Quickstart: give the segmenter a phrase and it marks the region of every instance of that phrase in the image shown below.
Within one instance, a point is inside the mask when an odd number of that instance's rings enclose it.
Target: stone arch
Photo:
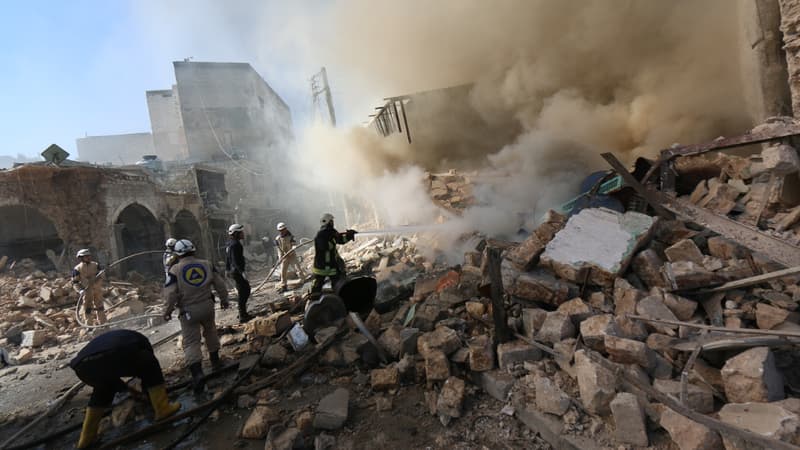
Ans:
[[[117,247],[117,253],[120,258],[140,252],[152,250],[159,250],[163,247],[164,239],[163,225],[157,220],[155,215],[146,207],[138,203],[132,203],[122,209],[117,216],[114,227]],[[141,274],[153,275],[162,273],[163,269],[160,254],[154,253],[133,258],[121,264],[121,268],[123,272],[135,271]]]
[[[37,209],[29,206],[18,204],[0,206],[0,257],[8,256],[10,260],[18,260],[24,258],[29,258],[35,261],[42,268],[53,269],[56,265],[47,257],[47,250],[51,250],[58,256],[64,249],[64,244],[53,221]]]
[[[205,255],[207,249],[204,248],[205,243],[203,237],[202,227],[190,210],[183,209],[176,214],[172,227],[172,233],[174,238],[179,239],[188,239],[193,242],[198,251],[197,250],[198,255]]]

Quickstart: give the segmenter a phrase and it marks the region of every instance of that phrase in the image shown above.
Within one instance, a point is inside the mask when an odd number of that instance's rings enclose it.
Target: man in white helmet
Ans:
[[[83,304],[87,322],[90,324],[101,324],[105,323],[107,319],[104,310],[102,283],[101,277],[97,277],[101,270],[100,264],[92,260],[90,249],[80,249],[76,256],[79,262],[73,269],[72,274],[72,279],[73,287],[78,294],[83,297]]]
[[[278,254],[280,258],[284,258],[281,267],[281,283],[280,292],[286,291],[288,287],[288,272],[291,266],[297,276],[302,280],[306,280],[306,274],[299,262],[296,252],[292,251],[296,243],[294,236],[289,230],[285,223],[282,222],[277,225],[278,235],[275,239],[275,245],[278,250]]]
[[[165,241],[165,250],[162,259],[165,274],[168,274],[170,268],[177,260],[177,256],[174,252],[174,248],[177,240],[171,237]]]
[[[247,312],[246,304],[251,292],[251,288],[245,272],[246,266],[241,240],[244,239],[244,226],[240,224],[234,224],[229,227],[228,232],[230,237],[226,249],[226,272],[235,282],[238,295],[238,306],[240,323],[245,323],[253,318]]]
[[[320,297],[326,278],[330,278],[332,287],[335,289],[337,284],[345,275],[345,270],[344,263],[341,259],[336,248],[337,244],[342,244],[354,240],[356,230],[349,229],[342,233],[338,232],[334,227],[334,218],[332,214],[326,213],[321,217],[320,224],[320,228],[314,240],[315,252],[314,264],[312,270],[314,277],[311,290],[311,300],[314,301]]]
[[[203,382],[201,338],[202,332],[212,365],[215,369],[220,366],[219,351],[220,345],[215,322],[214,298],[212,287],[220,299],[221,309],[228,308],[227,288],[223,279],[215,267],[205,260],[195,257],[195,247],[190,241],[184,239],[177,241],[174,250],[179,259],[170,269],[164,291],[166,302],[164,320],[170,320],[174,309],[178,307],[182,336],[182,343],[186,363],[192,375],[196,392],[201,392],[204,386]]]

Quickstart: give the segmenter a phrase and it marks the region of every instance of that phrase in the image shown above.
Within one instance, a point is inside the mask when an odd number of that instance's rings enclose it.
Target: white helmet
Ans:
[[[286,229],[287,228],[285,223],[281,222],[282,223],[278,223],[277,228],[278,231],[282,231]]]
[[[82,249],[77,252],[77,258],[80,258],[84,256],[91,256],[91,253],[89,249]]]
[[[320,220],[320,224],[323,226],[327,226],[329,224],[334,220],[334,216],[333,215],[329,213],[324,213]]]
[[[172,249],[173,249],[177,242],[177,239],[174,238],[170,238],[166,240],[165,247]]]
[[[174,251],[177,255],[182,256],[196,251],[194,244],[190,241],[186,239],[182,239],[177,241],[174,248]]]
[[[228,228],[228,235],[232,235],[237,232],[243,232],[244,230],[244,226],[240,224],[237,223],[232,225]]]

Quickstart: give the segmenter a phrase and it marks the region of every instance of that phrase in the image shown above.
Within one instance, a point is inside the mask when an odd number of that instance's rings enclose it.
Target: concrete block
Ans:
[[[528,361],[539,361],[542,357],[542,351],[521,340],[515,340],[497,345],[497,350],[498,364],[501,369],[508,369],[518,364]]]
[[[610,406],[614,419],[615,427],[615,436],[618,443],[629,444],[640,446],[648,446],[649,444],[643,408],[639,403],[637,397],[633,394],[624,392],[616,395],[614,399],[611,401]]]
[[[784,388],[783,377],[776,367],[773,353],[766,347],[756,347],[743,352],[727,361],[721,371],[726,395],[730,403],[769,402],[784,399]]]
[[[768,147],[762,150],[761,155],[763,162],[765,168],[775,173],[784,175],[798,172],[800,169],[800,158],[798,157],[797,150],[788,145],[781,144]]]
[[[338,388],[332,393],[322,398],[318,406],[314,420],[313,427],[319,429],[334,430],[341,428],[347,420],[348,416],[349,390],[342,388]]]
[[[29,330],[22,332],[22,338],[21,347],[34,348],[39,347],[45,342],[46,338],[46,332],[42,330]]]

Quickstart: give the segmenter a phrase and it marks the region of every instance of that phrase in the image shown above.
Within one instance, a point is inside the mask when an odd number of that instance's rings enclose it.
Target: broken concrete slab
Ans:
[[[499,344],[497,347],[498,364],[501,369],[508,369],[518,364],[521,364],[527,361],[539,361],[542,357],[542,352],[537,348],[521,340],[516,340]]]
[[[668,408],[664,408],[661,414],[660,424],[669,434],[673,441],[679,446],[680,450],[723,450],[723,441],[718,433]]]
[[[776,404],[764,403],[727,403],[719,412],[719,417],[721,421],[762,435],[767,437],[792,443],[798,445],[798,432],[800,428],[800,417]],[[726,449],[741,450],[757,448],[739,438],[732,435],[727,434],[722,436]]]
[[[650,238],[656,218],[644,214],[633,212],[619,213],[605,208],[587,208],[570,217],[565,226],[547,245],[540,259],[540,265],[551,268],[559,277],[575,282],[582,282],[586,270],[590,269],[589,282],[596,285],[611,286],[615,278],[625,270],[638,249]],[[604,239],[596,239],[600,235]]]
[[[771,350],[767,347],[757,347],[745,351],[727,361],[721,371],[727,398],[731,403],[767,402],[780,400],[784,398],[784,387],[783,378],[775,365],[775,358]]]
[[[314,419],[313,426],[318,429],[333,430],[341,428],[347,420],[348,416],[349,390],[342,388],[337,388],[335,391],[322,398],[318,406]]]
[[[618,443],[629,444],[640,446],[649,446],[649,440],[645,420],[644,411],[637,398],[634,394],[623,392],[616,395],[614,399],[611,401],[610,406],[614,419],[615,427],[615,437]]]

